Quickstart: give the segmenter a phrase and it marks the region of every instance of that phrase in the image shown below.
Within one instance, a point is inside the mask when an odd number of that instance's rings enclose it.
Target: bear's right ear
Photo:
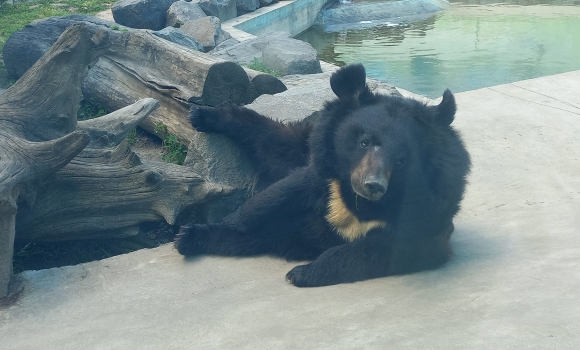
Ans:
[[[443,95],[442,101],[440,103],[436,108],[436,114],[435,121],[440,124],[446,126],[450,125],[453,121],[455,116],[456,110],[456,104],[455,99],[453,95],[449,89],[446,89]]]
[[[366,84],[366,72],[364,66],[360,64],[354,64],[348,65],[340,69],[333,73],[330,79],[330,85],[334,93],[341,99],[357,98],[367,89]]]

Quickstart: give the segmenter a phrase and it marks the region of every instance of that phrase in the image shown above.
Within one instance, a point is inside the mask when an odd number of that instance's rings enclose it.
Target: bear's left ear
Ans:
[[[436,108],[435,115],[436,113],[434,122],[446,126],[450,125],[453,121],[455,116],[456,108],[456,104],[455,99],[453,95],[449,89],[445,89],[442,100],[439,105],[434,108]]]
[[[354,98],[358,99],[359,96],[368,89],[366,86],[366,72],[364,66],[360,64],[352,64],[339,69],[334,73],[332,75],[330,79],[330,85],[334,93],[341,99],[349,99]]]

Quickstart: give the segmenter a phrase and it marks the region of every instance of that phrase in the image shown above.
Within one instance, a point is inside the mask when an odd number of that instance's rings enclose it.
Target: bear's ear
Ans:
[[[440,103],[436,108],[435,122],[442,125],[446,126],[450,125],[453,121],[455,116],[456,108],[456,104],[455,99],[453,95],[449,89],[446,89],[443,95],[442,101]]]
[[[358,98],[360,94],[366,90],[366,74],[364,66],[360,64],[351,64],[340,69],[333,73],[330,79],[330,85],[334,93],[341,99]]]

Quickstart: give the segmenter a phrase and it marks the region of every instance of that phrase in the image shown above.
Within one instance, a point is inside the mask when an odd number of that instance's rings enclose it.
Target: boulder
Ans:
[[[226,60],[237,62],[237,63],[246,65],[250,63],[256,58],[261,58],[264,50],[269,44],[274,42],[288,38],[290,34],[286,32],[273,32],[268,34],[259,36],[255,38],[244,41],[233,46],[219,49],[218,47],[210,53],[211,54]]]
[[[208,53],[212,54],[215,52],[221,51],[236,45],[240,43],[241,42],[231,37],[228,39],[227,39],[218,45],[212,50],[209,52]]]
[[[167,12],[166,19],[166,26],[170,27],[174,27],[178,28],[186,22],[207,16],[205,13],[197,3],[193,2],[188,2],[181,0],[173,3],[169,8]]]
[[[128,30],[128,28],[113,22],[86,15],[72,15],[64,17],[51,17],[34,21],[27,25],[25,29],[12,33],[6,42],[2,52],[5,66],[9,76],[16,79],[20,77],[56,42],[59,37],[70,25],[81,22],[86,23],[87,27],[94,33],[98,29],[106,29],[113,30],[114,27],[120,32]]]
[[[432,0],[397,0],[393,1],[376,1],[352,4],[348,3],[337,2],[332,6],[321,11],[316,20],[315,24],[323,26],[325,31],[341,31],[345,29],[367,27],[390,22],[399,24],[429,17],[440,11],[446,9],[451,5],[446,1]]]
[[[237,15],[236,0],[199,0],[198,4],[203,10],[207,15],[212,16],[218,17],[221,21],[225,21],[236,17]]]
[[[120,0],[112,5],[112,11],[115,22],[131,28],[159,30],[165,27],[167,12],[169,8],[176,0]]]
[[[255,10],[260,7],[260,1],[258,0],[236,0],[236,6],[238,14],[241,14],[251,12]]]
[[[190,21],[185,22],[180,28],[184,33],[192,37],[202,45],[205,51],[209,51],[230,37],[229,34],[221,29],[221,22],[219,18],[214,16],[209,16]]]
[[[265,94],[271,95],[279,93],[287,90],[286,86],[277,78],[269,74],[257,71],[248,68],[244,68],[248,76],[250,81],[249,98],[252,101],[258,97]]]
[[[290,75],[279,78],[289,90],[273,95],[262,95],[256,99],[246,107],[254,110],[262,114],[285,123],[299,121],[306,118],[311,119],[317,117],[319,111],[323,109],[325,102],[337,98],[330,87],[329,81],[332,71],[325,71],[324,73],[305,75]],[[390,94],[397,96],[402,96],[395,88],[387,84],[371,79],[367,78],[367,85],[372,92]]]
[[[318,59],[316,50],[309,44],[295,39],[287,38],[270,42],[263,52],[262,57],[263,62],[267,68],[278,72],[282,75],[297,74],[310,74],[323,72]]]
[[[167,27],[159,31],[154,31],[153,34],[158,36],[169,41],[191,49],[202,52],[206,52],[200,43],[190,36],[185,34],[184,32],[177,28],[171,27]]]

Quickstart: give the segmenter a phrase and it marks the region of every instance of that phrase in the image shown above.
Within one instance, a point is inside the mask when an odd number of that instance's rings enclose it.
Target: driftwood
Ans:
[[[61,38],[22,78],[0,96],[0,267],[0,298],[7,295],[12,266],[13,246],[15,235],[15,216],[20,202],[25,201],[32,206],[36,198],[38,185],[49,176],[64,166],[81,151],[90,141],[89,135],[82,132],[73,132],[76,128],[76,114],[81,93],[80,84],[87,72],[87,67],[108,49],[109,43],[106,33],[99,33],[91,38],[86,30],[81,26],[72,26]]]
[[[80,85],[89,68],[99,57],[110,49],[109,34],[98,30],[93,36],[85,24],[70,26],[52,47],[28,72],[0,97],[0,298],[6,295],[11,272],[14,239],[28,241],[115,237],[135,234],[137,225],[146,221],[164,220],[173,225],[185,209],[228,195],[229,187],[211,183],[185,167],[163,163],[141,161],[124,140],[127,134],[157,108],[159,104],[155,99],[146,98],[108,115],[89,121],[77,122],[76,116],[81,95]]]

